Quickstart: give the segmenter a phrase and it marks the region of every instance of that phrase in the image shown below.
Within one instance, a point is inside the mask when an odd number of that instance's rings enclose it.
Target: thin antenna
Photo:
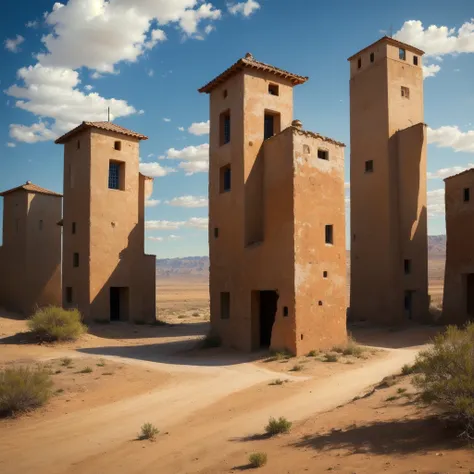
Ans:
[[[393,36],[393,24],[390,25],[389,35],[392,39]]]
[[[110,122],[110,107],[107,108],[108,116],[108,120],[106,121]]]

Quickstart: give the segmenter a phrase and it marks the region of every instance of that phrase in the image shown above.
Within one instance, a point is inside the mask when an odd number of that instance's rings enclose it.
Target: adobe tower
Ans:
[[[85,320],[124,320],[153,322],[155,318],[156,289],[155,284],[155,256],[144,254],[144,207],[145,195],[151,194],[153,180],[139,173],[139,143],[148,137],[108,122],[84,122],[55,141],[64,145],[64,183],[62,288],[64,307],[78,307]]]
[[[311,350],[329,348],[346,340],[346,283],[344,213],[344,144],[302,129],[302,123],[293,119],[293,86],[306,82],[306,78],[260,62],[248,54],[198,91],[210,94],[209,234],[210,260],[210,299],[212,332],[220,337],[225,345],[247,351],[270,347],[276,350],[288,350],[295,354],[304,354]]]
[[[423,51],[389,37],[384,37],[350,57],[350,129],[351,161],[350,167],[351,223],[351,277],[350,318],[354,320],[368,320],[372,322],[392,324],[410,320],[422,320],[427,314],[429,300],[427,290],[427,216],[426,173],[426,126],[423,122],[423,83],[422,60]]]

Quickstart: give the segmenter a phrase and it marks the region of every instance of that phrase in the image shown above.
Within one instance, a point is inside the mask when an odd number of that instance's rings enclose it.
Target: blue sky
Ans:
[[[2,39],[0,76],[2,96],[0,104],[0,189],[5,190],[29,180],[41,186],[62,192],[62,146],[52,144],[54,138],[84,120],[106,120],[109,105],[116,123],[149,136],[141,145],[142,170],[155,175],[154,191],[146,211],[146,250],[160,258],[207,254],[207,146],[208,96],[196,91],[248,51],[260,60],[311,78],[306,84],[295,88],[295,118],[302,120],[304,128],[349,143],[349,65],[345,59],[391,30],[400,39],[425,49],[425,121],[429,126],[428,170],[429,234],[444,234],[444,177],[468,167],[474,160],[474,8],[472,0],[429,0],[386,2],[363,0],[358,1],[274,0],[133,0],[65,0],[62,7],[50,0],[19,0],[4,4],[0,25]],[[346,177],[348,181],[350,149],[346,148]]]

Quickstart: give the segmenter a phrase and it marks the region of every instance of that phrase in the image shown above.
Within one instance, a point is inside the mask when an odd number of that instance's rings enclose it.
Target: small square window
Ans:
[[[221,292],[220,297],[220,313],[221,319],[229,319],[230,317],[230,293],[228,292]]]
[[[323,271],[323,278],[327,278],[328,276],[328,272],[327,271]]]
[[[410,95],[410,91],[408,87],[401,86],[401,96],[407,99],[409,99]]]
[[[464,202],[469,202],[470,200],[470,188],[464,188],[463,193],[463,198]]]
[[[221,167],[220,172],[220,193],[227,192],[231,190],[231,168],[230,164],[225,166]]]
[[[284,306],[283,309],[283,316],[286,317],[289,315],[289,311],[287,306]]]
[[[405,49],[401,48],[399,48],[399,59],[402,60],[406,60],[406,53]]]
[[[269,84],[268,87],[268,91],[270,95],[279,96],[279,86],[275,84]]]
[[[373,162],[373,160],[369,160],[365,162],[365,172],[368,173],[372,173],[374,169]]]
[[[114,144],[114,149],[118,151],[122,150],[121,149],[121,141],[115,141]]]
[[[319,159],[328,160],[329,160],[329,151],[327,150],[322,149],[318,149],[317,154]]]
[[[374,53],[370,53],[370,62],[373,63],[374,61],[375,57]]]
[[[39,229],[40,231],[43,230],[43,220],[39,220]]]
[[[217,238],[218,238],[219,234],[219,228],[215,227],[217,228],[214,228],[214,237]]]
[[[416,67],[418,64],[418,56],[413,56],[413,63]]]
[[[72,234],[76,234],[76,222],[72,222]]]
[[[65,290],[66,296],[66,303],[71,304],[73,300],[73,294],[72,287],[66,287],[66,292]]]
[[[333,244],[333,225],[326,225],[325,228],[325,243],[328,244]]]
[[[79,253],[75,252],[73,255],[73,267],[79,267]]]
[[[411,273],[411,260],[409,259],[405,259],[404,262],[404,271],[405,275],[407,275]]]
[[[360,57],[358,60],[358,69],[360,69],[362,64],[362,60]]]

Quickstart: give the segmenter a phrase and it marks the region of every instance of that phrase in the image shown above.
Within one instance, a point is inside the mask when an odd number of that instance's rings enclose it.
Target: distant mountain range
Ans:
[[[184,277],[207,278],[209,270],[209,259],[206,255],[201,257],[189,257],[179,258],[157,259],[156,263],[157,271],[157,277],[162,278],[179,278]],[[446,248],[446,235],[428,236],[428,251],[429,259],[436,260],[445,258]],[[348,255],[351,253],[348,250]]]

